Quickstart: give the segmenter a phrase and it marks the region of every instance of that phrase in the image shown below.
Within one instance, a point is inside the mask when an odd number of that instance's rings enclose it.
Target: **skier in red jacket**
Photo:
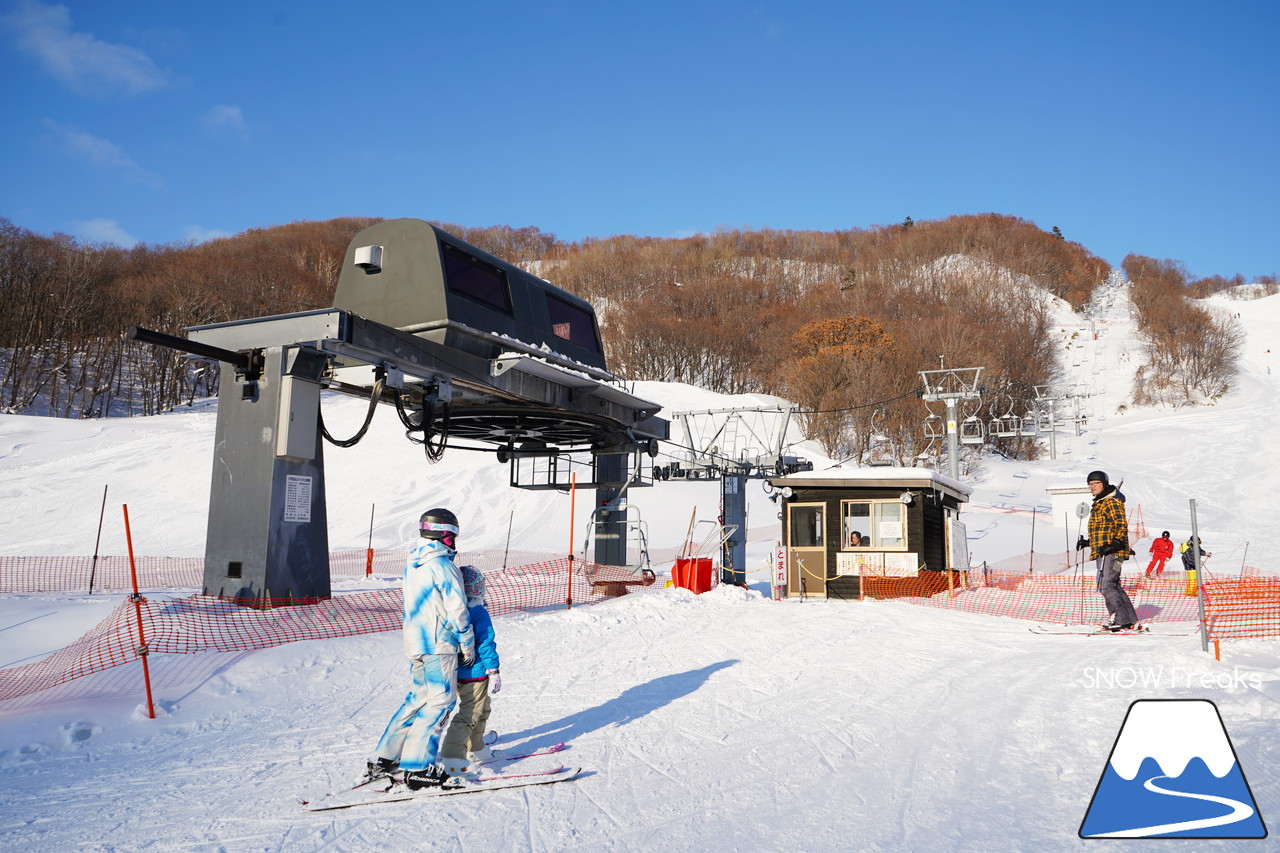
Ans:
[[[1153,556],[1145,571],[1146,576],[1152,574],[1153,567],[1157,576],[1163,573],[1165,563],[1172,555],[1174,551],[1174,545],[1171,540],[1169,531],[1163,531],[1160,538],[1154,539],[1149,550]]]

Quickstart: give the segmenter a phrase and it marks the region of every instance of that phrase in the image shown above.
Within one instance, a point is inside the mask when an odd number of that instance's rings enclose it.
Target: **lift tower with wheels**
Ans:
[[[642,454],[667,437],[667,422],[655,416],[660,407],[631,393],[607,370],[594,310],[588,303],[422,220],[383,220],[357,234],[347,249],[332,308],[193,327],[185,339],[134,328],[130,334],[139,341],[172,347],[222,362],[205,562],[204,592],[258,607],[330,597],[323,440],[345,447],[359,440],[378,407],[391,408],[432,460],[457,443],[494,450],[513,465],[522,455],[585,451],[596,457]],[[366,425],[350,440],[329,437],[320,412],[323,390],[370,400]]]

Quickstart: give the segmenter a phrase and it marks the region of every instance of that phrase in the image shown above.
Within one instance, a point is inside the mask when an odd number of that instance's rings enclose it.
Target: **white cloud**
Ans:
[[[199,226],[187,226],[184,230],[184,235],[185,239],[200,243],[231,236],[231,232]]]
[[[163,188],[164,184],[160,177],[137,164],[119,145],[110,141],[50,120],[45,123],[61,140],[64,148],[69,154],[84,160],[98,168],[118,172],[129,180],[155,190]]]
[[[14,32],[19,48],[39,61],[46,71],[78,94],[99,98],[116,95],[133,96],[168,87],[173,83],[171,76],[160,68],[142,51],[133,47],[101,41],[89,33],[73,31],[70,12],[66,7],[27,0],[19,3],[3,19],[5,26]]]
[[[86,242],[97,243],[111,243],[127,248],[136,245],[139,241],[123,229],[114,219],[96,218],[89,220],[76,220],[71,223],[71,228],[73,235]]]
[[[207,129],[213,131],[229,131],[242,138],[247,138],[247,130],[241,107],[230,105],[219,105],[212,108],[205,113],[201,120],[202,125]]]

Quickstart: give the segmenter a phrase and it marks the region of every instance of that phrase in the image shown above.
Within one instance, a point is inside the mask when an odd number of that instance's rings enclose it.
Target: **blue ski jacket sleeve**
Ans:
[[[475,655],[475,637],[468,610],[462,576],[453,559],[454,551],[436,540],[424,540],[410,552],[403,575],[404,612],[403,617],[403,642],[406,655],[412,658],[424,654],[462,654],[470,656]]]
[[[495,634],[491,618],[483,604],[470,606],[469,613],[476,639],[476,662],[470,666],[459,666],[457,676],[459,680],[477,680],[485,678],[488,670],[500,670],[500,661],[497,649]]]

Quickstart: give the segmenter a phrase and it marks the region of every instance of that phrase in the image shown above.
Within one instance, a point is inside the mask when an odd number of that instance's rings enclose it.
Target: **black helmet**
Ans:
[[[1104,486],[1109,484],[1109,480],[1108,476],[1105,472],[1098,470],[1090,472],[1087,476],[1087,482],[1095,481],[1100,481]]]
[[[458,519],[450,510],[442,508],[436,508],[427,511],[420,516],[419,524],[420,534],[423,538],[441,540],[450,534],[456,537],[459,532]]]
[[[1162,532],[1161,536],[1164,538],[1168,538],[1170,536],[1170,532],[1166,530]]]

